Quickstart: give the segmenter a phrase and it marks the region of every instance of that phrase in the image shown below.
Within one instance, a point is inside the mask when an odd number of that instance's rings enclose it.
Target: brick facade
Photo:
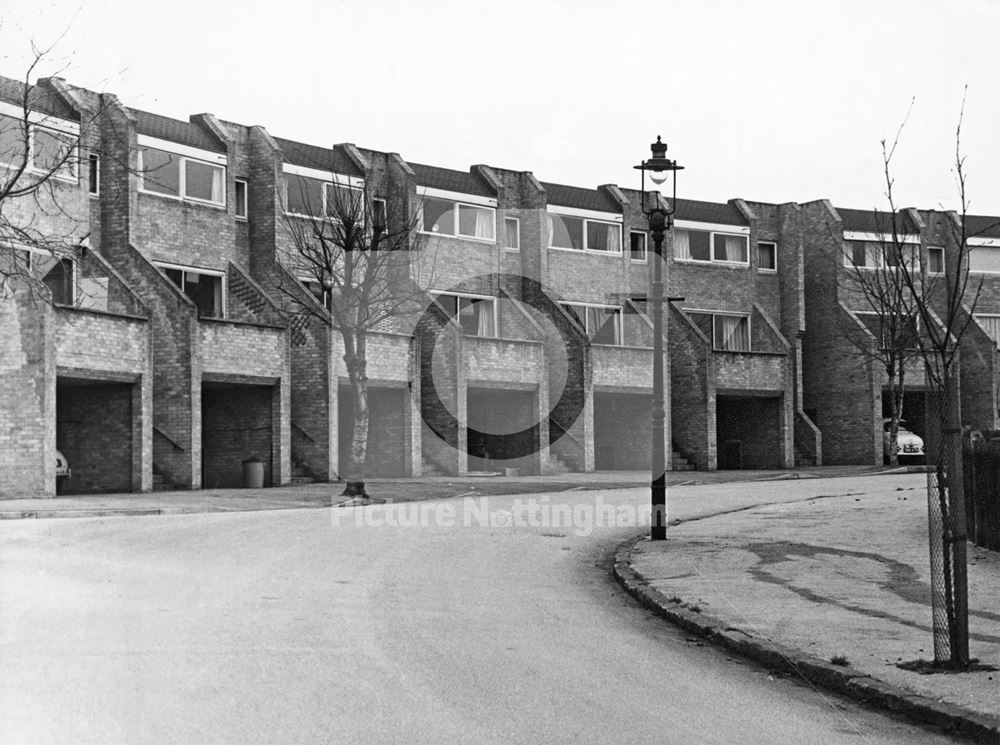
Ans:
[[[43,286],[26,285],[0,304],[0,495],[54,495],[57,446],[75,469],[60,491],[147,490],[155,479],[182,489],[241,485],[243,459],[264,460],[266,484],[287,484],[294,472],[324,480],[338,478],[345,466],[354,407],[341,336],[325,306],[309,292],[290,229],[301,219],[285,215],[289,174],[360,186],[384,202],[390,231],[418,223],[409,243],[417,261],[401,253],[392,281],[411,297],[406,311],[368,334],[370,474],[407,476],[516,468],[525,473],[647,467],[653,326],[647,307],[653,262],[662,261],[666,293],[664,392],[669,450],[701,469],[783,467],[806,463],[880,462],[883,375],[849,340],[872,341],[858,318],[859,297],[837,272],[846,235],[859,227],[858,211],[839,211],[827,202],[789,203],[676,201],[676,227],[656,257],[638,191],[610,185],[586,188],[541,182],[531,173],[481,165],[457,172],[346,144],[323,148],[282,139],[265,130],[198,114],[183,122],[129,108],[112,95],[91,93],[55,80],[41,84],[58,93],[61,115],[92,123],[82,134],[82,154],[100,153],[99,195],[87,193],[89,158],[56,193],[60,209],[38,211],[37,228],[65,238],[61,255],[73,262],[78,293],[71,306],[53,307]],[[975,321],[962,346],[962,402],[969,424],[996,428],[999,364],[995,340]],[[938,246],[954,254],[954,215],[911,210],[908,218],[924,252]],[[442,292],[474,299],[496,319],[475,329],[441,311],[432,298]],[[985,274],[978,313],[1000,315],[1000,282]],[[146,148],[172,154],[158,186],[139,153]],[[418,221],[429,198],[453,202],[442,226]],[[720,336],[718,318],[745,319],[745,339],[737,343]],[[713,242],[707,253],[683,253],[680,230]],[[7,214],[29,219],[37,208],[24,201],[4,205]],[[647,241],[645,254],[630,252],[632,234]],[[927,383],[918,370],[910,378],[918,393]],[[985,232],[1000,245],[995,220]],[[237,202],[245,187],[245,215]]]

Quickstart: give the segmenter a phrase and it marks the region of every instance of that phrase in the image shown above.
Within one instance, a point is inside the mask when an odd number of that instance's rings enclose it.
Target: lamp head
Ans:
[[[666,158],[667,145],[662,143],[661,136],[657,135],[657,141],[651,144],[651,157],[646,163],[646,169],[652,182],[657,185],[661,185],[667,180],[674,165],[670,160]]]

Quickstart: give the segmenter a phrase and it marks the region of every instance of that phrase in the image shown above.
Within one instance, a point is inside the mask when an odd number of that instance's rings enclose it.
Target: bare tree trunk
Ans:
[[[902,388],[896,384],[895,376],[890,373],[889,382],[889,393],[891,410],[891,414],[889,434],[889,464],[893,466],[898,465],[898,436],[899,424],[901,416],[901,400],[900,402]]]
[[[368,382],[366,371],[365,345],[363,336],[359,335],[344,357],[346,363],[353,396],[354,416],[350,456],[345,489],[342,496],[368,497],[365,487],[365,470],[370,414],[368,406]]]
[[[946,378],[945,388],[947,419],[946,432],[948,463],[948,519],[945,523],[946,554],[950,554],[952,565],[953,589],[953,607],[951,615],[951,661],[955,666],[966,667],[969,663],[968,632],[967,562],[966,540],[967,536],[964,496],[964,476],[959,382],[953,373]]]

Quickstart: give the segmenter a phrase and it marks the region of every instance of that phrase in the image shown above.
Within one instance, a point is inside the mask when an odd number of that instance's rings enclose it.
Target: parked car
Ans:
[[[897,436],[898,456],[899,460],[915,460],[924,458],[925,454],[923,439],[908,429],[907,422],[900,419]],[[887,418],[883,420],[883,453],[885,461],[888,462],[890,457],[890,435],[891,419]]]

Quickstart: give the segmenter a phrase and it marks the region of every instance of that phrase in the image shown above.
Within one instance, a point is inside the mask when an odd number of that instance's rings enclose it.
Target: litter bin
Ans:
[[[249,488],[262,488],[264,479],[264,462],[256,457],[252,457],[242,462],[244,487]]]

